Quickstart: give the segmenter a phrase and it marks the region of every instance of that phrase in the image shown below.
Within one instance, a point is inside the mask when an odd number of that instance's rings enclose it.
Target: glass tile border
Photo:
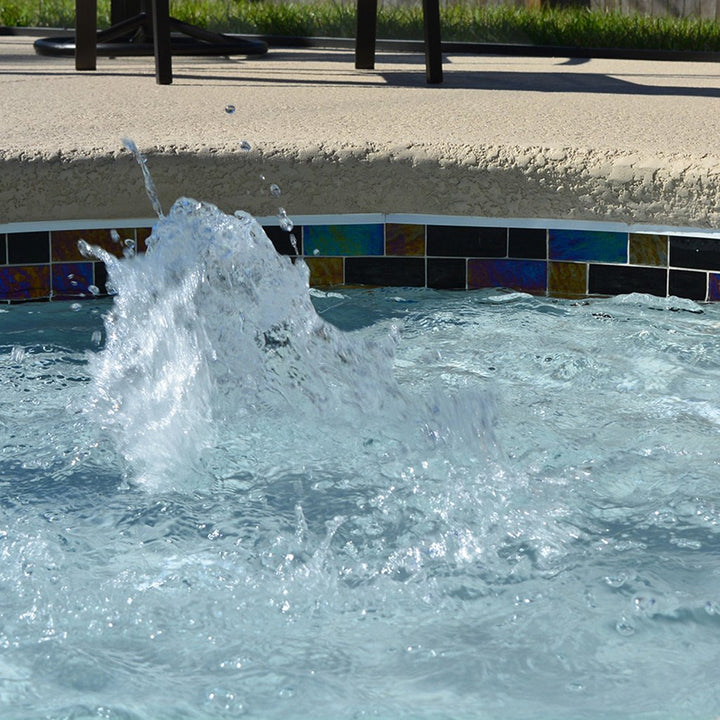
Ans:
[[[629,225],[619,223],[530,218],[501,218],[369,213],[349,215],[293,215],[293,237],[281,230],[276,217],[258,217],[279,253],[308,259],[311,285],[402,285],[461,290],[498,287],[542,295],[566,297],[587,297],[642,292],[663,296],[676,295],[700,301],[720,301],[720,229]],[[106,295],[104,265],[96,261],[67,257],[68,237],[117,229],[124,238],[132,238],[140,252],[155,220],[149,217],[111,220],[85,220],[0,224],[0,302],[91,298]],[[12,262],[13,252],[23,238],[47,232],[50,241],[48,262]],[[308,240],[323,232],[322,249]],[[29,284],[27,277],[43,278],[42,283]],[[121,255],[122,243],[111,253]],[[73,262],[80,264],[71,278]]]

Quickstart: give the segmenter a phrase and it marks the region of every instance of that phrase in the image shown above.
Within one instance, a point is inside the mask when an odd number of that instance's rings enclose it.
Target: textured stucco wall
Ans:
[[[533,218],[564,218],[705,227],[720,227],[720,156],[649,153],[494,145],[483,146],[428,144],[384,145],[380,144],[332,145],[266,145],[246,153],[238,149],[216,149],[200,146],[144,148],[164,208],[183,195],[214,203],[229,212],[240,208],[257,215],[273,215],[281,204],[291,214],[390,212]],[[138,165],[127,151],[0,154],[0,222],[15,222],[72,219],[108,219],[152,215]],[[277,183],[283,191],[280,199],[270,196],[269,183]]]

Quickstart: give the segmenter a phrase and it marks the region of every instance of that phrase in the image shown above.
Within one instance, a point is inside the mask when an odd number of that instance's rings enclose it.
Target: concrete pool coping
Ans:
[[[38,56],[32,47],[36,34],[0,36],[0,91],[2,95],[0,167],[0,224],[151,216],[137,164],[122,147],[121,137],[131,137],[146,155],[164,206],[183,195],[213,202],[228,212],[241,208],[259,216],[272,215],[279,201],[266,191],[271,181],[283,188],[282,203],[291,214],[419,213],[462,217],[553,218],[714,229],[720,225],[717,199],[720,191],[720,67],[715,63],[445,54],[445,82],[437,87],[425,85],[422,55],[379,52],[375,71],[355,71],[350,49],[310,48],[272,48],[266,57],[173,58],[174,82],[169,86],[156,86],[152,58],[99,58],[97,72],[75,72],[73,58]],[[249,153],[240,149],[242,139],[252,144]]]

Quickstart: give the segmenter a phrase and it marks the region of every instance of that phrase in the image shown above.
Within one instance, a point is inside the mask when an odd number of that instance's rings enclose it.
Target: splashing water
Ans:
[[[0,628],[0,716],[5,720],[118,718],[132,720],[389,718],[507,720],[534,718],[666,720],[710,718],[720,709],[716,667],[720,622],[720,497],[712,470],[717,464],[720,311],[684,301],[632,297],[576,304],[506,293],[446,294],[417,290],[310,292],[306,264],[278,255],[254,218],[183,198],[155,225],[145,254],[115,257],[81,242],[82,254],[106,262],[113,300],[9,309],[0,328],[0,427],[6,434],[0,450],[0,582],[4,597]]]
[[[131,152],[140,166],[144,180],[146,192],[156,214],[159,218],[163,218],[163,212],[152,176],[147,166],[146,159],[139,150],[134,141],[128,138],[123,138],[122,142],[125,148]]]
[[[308,288],[308,268],[277,253],[257,222],[244,212],[229,217],[210,205],[182,198],[152,231],[146,255],[118,260],[98,248],[87,250],[106,263],[110,282],[119,291],[112,312],[106,317],[106,350],[90,359],[95,382],[91,410],[112,437],[129,464],[129,476],[153,488],[169,482],[176,487],[195,487],[202,473],[264,472],[275,465],[302,467],[308,460],[305,453],[308,437],[317,434],[328,437],[327,460],[334,459],[344,443],[371,442],[403,443],[403,437],[383,437],[379,431],[396,420],[399,427],[408,427],[408,418],[420,411],[415,401],[402,395],[392,374],[393,327],[370,337],[342,333],[316,315]],[[415,418],[411,426],[431,435],[459,409],[446,399],[436,398],[424,418]],[[475,408],[467,406],[469,435],[481,433]],[[232,458],[217,449],[232,445]]]

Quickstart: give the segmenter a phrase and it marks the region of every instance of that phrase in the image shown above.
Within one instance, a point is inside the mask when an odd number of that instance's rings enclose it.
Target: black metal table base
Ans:
[[[269,50],[267,44],[262,41],[212,32],[170,17],[161,10],[154,13],[144,11],[113,25],[109,28],[96,33],[94,23],[84,27],[79,25],[76,29],[76,36],[43,38],[35,41],[34,46],[37,54],[75,56],[77,70],[96,70],[96,56],[114,57],[145,56],[156,56],[156,76],[158,84],[170,84],[172,80],[171,55],[198,56],[263,55]]]

